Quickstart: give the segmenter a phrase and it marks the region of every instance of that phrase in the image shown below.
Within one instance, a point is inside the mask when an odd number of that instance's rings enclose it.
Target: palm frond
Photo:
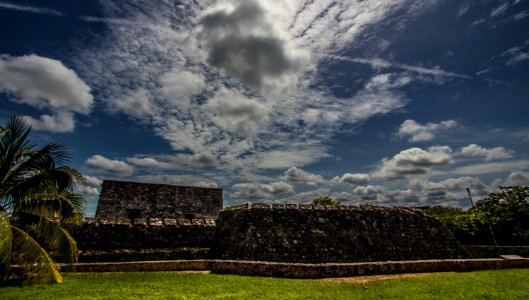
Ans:
[[[11,225],[11,229],[13,234],[13,261],[21,271],[21,275],[25,276],[29,280],[45,283],[51,282],[62,283],[62,277],[59,273],[60,266],[54,262],[48,254],[29,234],[17,227]]]
[[[8,270],[11,263],[12,247],[13,236],[11,230],[9,219],[7,212],[0,210],[0,279],[6,275]]]
[[[79,254],[76,243],[72,236],[63,228],[59,225],[41,216],[27,213],[16,213],[14,216],[16,220],[16,224],[27,231],[31,236],[52,253],[54,257],[58,258],[61,262],[73,264],[77,263]]]

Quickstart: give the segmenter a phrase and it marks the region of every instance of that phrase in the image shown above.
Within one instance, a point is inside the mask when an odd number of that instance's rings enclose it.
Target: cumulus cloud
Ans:
[[[132,116],[140,118],[144,116],[150,115],[153,111],[153,107],[151,103],[149,92],[146,90],[141,88],[132,92],[128,95],[122,98],[118,98],[109,104],[112,110],[119,111]]]
[[[28,116],[26,119],[35,129],[56,132],[71,132],[74,128],[74,122],[73,113],[89,114],[93,103],[93,98],[90,87],[72,70],[63,65],[61,61],[35,55],[30,55],[15,57],[0,55],[0,92],[6,93],[12,101],[29,105],[38,109],[50,110],[54,115],[43,114],[38,120]]]
[[[454,128],[458,126],[458,124],[456,121],[452,120],[443,121],[439,123],[428,123],[423,125],[413,120],[405,120],[400,126],[398,132],[397,130],[396,136],[403,138],[408,137],[410,142],[430,141],[433,140],[436,134],[442,131]]]
[[[495,189],[501,186],[529,186],[529,172],[516,171],[515,172],[511,172],[506,178],[502,179],[496,179],[492,182],[491,187]]]
[[[237,191],[232,194],[233,197],[241,199],[256,199],[267,200],[274,199],[274,194],[293,193],[293,186],[285,182],[279,181],[281,182],[273,182],[268,184],[250,183],[244,183],[236,184],[232,187]]]
[[[32,126],[32,129],[57,133],[72,132],[75,127],[75,123],[73,114],[69,112],[60,112],[55,115],[50,115],[46,114],[42,115],[37,119],[29,116],[23,116],[24,121],[25,121]]]
[[[433,190],[454,191],[465,192],[467,187],[473,190],[486,190],[486,186],[478,177],[462,176],[464,177],[450,178],[438,182],[434,182],[427,180],[420,180],[416,179],[410,181],[408,186],[412,189],[419,191],[428,190],[432,191]]]
[[[257,132],[260,125],[268,118],[268,110],[266,106],[255,100],[249,99],[236,90],[223,88],[221,88],[209,102],[205,105],[209,112],[213,115],[213,119],[216,124],[223,129],[237,134],[248,135]]]
[[[466,156],[471,156],[484,157],[486,161],[498,160],[511,158],[514,152],[513,151],[500,146],[501,147],[489,148],[488,149],[475,144],[470,144],[460,150],[459,154]]]
[[[165,99],[175,106],[186,110],[189,108],[190,102],[190,97],[198,94],[206,88],[205,78],[203,74],[186,71],[181,71],[177,69],[174,69],[161,75],[160,80],[162,87],[162,92]]]
[[[87,196],[93,196],[97,197],[100,193],[100,189],[103,181],[95,177],[85,175],[83,176],[84,180],[80,186],[78,186],[80,194],[81,193]]]
[[[208,181],[198,181],[193,183],[193,186],[209,188],[218,188],[218,184],[216,182]]]
[[[368,174],[356,173],[346,173],[341,176],[337,176],[330,180],[334,183],[339,183],[355,185],[363,185],[367,184],[370,180],[370,175]]]
[[[529,169],[529,160],[514,160],[516,161],[493,162],[474,164],[458,167],[450,171],[451,174],[476,175],[489,174],[504,172],[521,171]]]
[[[300,203],[310,203],[316,198],[321,197],[328,196],[331,194],[331,190],[328,188],[318,188],[318,189],[305,192],[298,193],[288,197],[289,202]]]
[[[85,185],[92,187],[99,187],[102,185],[103,181],[100,179],[96,177],[85,175],[83,177],[85,181]]]
[[[126,162],[135,166],[154,169],[170,169],[175,168],[175,163],[170,161],[161,161],[155,158],[149,157],[142,157],[139,156],[135,157],[130,157],[126,158]]]
[[[198,165],[212,165],[217,163],[217,161],[215,157],[210,153],[206,151],[204,152],[191,155],[185,154],[180,154],[176,156],[176,160],[181,163],[185,164]]]
[[[323,183],[325,181],[323,177],[320,175],[315,174],[308,172],[305,171],[296,167],[292,167],[287,170],[286,170],[282,176],[280,176],[280,179],[290,182],[295,182],[302,183],[310,185],[315,185],[319,183]]]
[[[286,41],[280,35],[268,19],[267,12],[258,1],[250,0],[217,8],[205,14],[201,20],[202,30],[201,35],[208,49],[208,63],[212,65],[223,69],[233,76],[237,77],[250,86],[261,88],[271,84],[276,85],[294,79],[297,72],[301,68],[300,60],[293,53]]]
[[[106,173],[110,173],[122,176],[131,176],[134,172],[134,168],[125,162],[118,160],[112,160],[107,158],[100,155],[94,155],[85,161],[86,166],[96,171],[104,172]]]
[[[424,150],[420,148],[411,148],[402,151],[390,159],[384,158],[380,167],[375,173],[376,176],[386,180],[402,179],[412,175],[426,174],[432,167],[445,165],[453,162],[452,155],[452,149],[447,146],[435,146]]]

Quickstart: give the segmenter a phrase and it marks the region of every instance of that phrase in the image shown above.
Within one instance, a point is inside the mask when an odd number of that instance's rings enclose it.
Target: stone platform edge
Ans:
[[[412,273],[445,272],[463,272],[485,270],[520,268],[529,268],[529,259],[525,258],[518,259],[458,259],[402,261],[368,262],[356,263],[329,263],[311,264],[251,261],[221,260],[182,260],[160,261],[112,262],[90,263],[79,263],[75,265],[75,272],[128,272],[151,271],[210,271],[215,274],[230,274],[254,276],[311,279],[339,277]],[[62,271],[71,272],[69,265],[61,265]]]

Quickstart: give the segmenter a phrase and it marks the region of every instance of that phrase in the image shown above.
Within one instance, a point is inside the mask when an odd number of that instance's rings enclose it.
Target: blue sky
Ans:
[[[529,1],[520,0],[445,1],[441,0],[295,1],[146,1],[119,0],[0,1],[0,122],[15,114],[21,115],[34,127],[32,138],[39,142],[60,141],[70,148],[74,156],[72,164],[86,176],[88,185],[80,188],[88,200],[87,214],[93,216],[102,179],[114,179],[223,188],[226,206],[249,202],[307,203],[317,196],[330,196],[347,204],[370,203],[384,205],[449,205],[468,208],[467,186],[478,199],[504,185],[529,184],[529,30]]]

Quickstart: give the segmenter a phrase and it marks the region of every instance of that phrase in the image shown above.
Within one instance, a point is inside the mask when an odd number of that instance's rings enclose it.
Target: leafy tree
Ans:
[[[499,245],[529,245],[529,186],[514,186],[512,187],[500,187],[500,193],[492,193],[484,199],[477,201],[475,207],[465,210],[454,208],[448,208],[432,207],[425,210],[425,214],[438,218],[447,228],[451,230],[461,243],[466,244],[483,244],[494,245],[493,233],[496,240]]]
[[[322,196],[322,197],[315,198],[312,202],[313,205],[320,205],[335,206],[339,206],[341,202],[337,201],[336,201],[331,198],[326,196]]]
[[[50,143],[39,149],[27,139],[31,129],[20,117],[13,116],[5,124],[0,126],[0,280],[24,279],[41,282],[63,282],[59,271],[59,266],[52,257],[64,262],[75,263],[79,254],[75,242],[68,232],[60,226],[60,222],[65,221],[82,211],[84,199],[74,192],[76,182],[81,181],[82,177],[78,171],[64,165],[69,156],[64,145],[54,143]]]

